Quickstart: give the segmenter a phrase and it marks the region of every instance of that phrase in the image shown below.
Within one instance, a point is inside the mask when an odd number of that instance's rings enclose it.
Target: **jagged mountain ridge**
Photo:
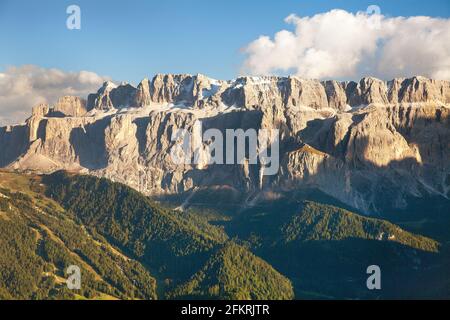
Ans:
[[[366,213],[376,213],[388,208],[406,208],[409,197],[439,196],[448,199],[450,195],[450,129],[449,120],[450,82],[416,77],[409,79],[397,79],[387,82],[367,77],[358,82],[349,82],[306,80],[295,77],[244,77],[229,81],[214,80],[202,75],[157,75],[151,80],[145,79],[136,88],[128,84],[115,85],[109,82],[85,100],[75,97],[62,97],[55,106],[41,105],[34,108],[32,116],[22,125],[0,128],[0,166],[16,169],[49,172],[61,169],[74,170],[108,178],[125,183],[147,194],[155,195],[180,193],[206,187],[226,184],[255,198],[263,191],[280,192],[306,186],[314,186],[347,204]],[[280,130],[281,140],[280,169],[277,175],[261,178],[260,167],[245,164],[229,166],[201,164],[178,166],[169,158],[172,146],[171,133],[180,128],[191,130],[196,120],[201,120],[204,128],[216,128],[222,131],[229,128],[275,128]]]
[[[357,82],[352,81],[342,82],[331,80],[323,81],[303,79],[296,77],[277,77],[273,76],[259,77],[241,77],[234,80],[226,81],[212,79],[200,74],[194,76],[185,74],[171,75],[158,74],[152,80],[144,79],[135,87],[127,83],[123,83],[118,86],[108,80],[96,93],[90,94],[86,100],[82,98],[68,96],[60,98],[53,108],[45,109],[45,105],[41,105],[35,112],[47,114],[73,116],[80,116],[94,109],[104,110],[128,108],[138,108],[157,103],[172,103],[176,105],[183,105],[193,108],[201,108],[207,106],[217,106],[221,104],[246,108],[268,107],[272,104],[282,105],[286,107],[300,105],[317,109],[329,108],[342,111],[351,107],[356,107],[373,103],[379,103],[384,104],[397,103],[433,102],[450,103],[450,85],[448,81],[433,80],[422,77],[404,78],[397,78],[390,81],[384,81],[371,77],[364,78]]]

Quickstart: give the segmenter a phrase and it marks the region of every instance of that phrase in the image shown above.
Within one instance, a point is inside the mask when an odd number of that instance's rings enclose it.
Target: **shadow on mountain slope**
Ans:
[[[448,249],[431,239],[409,233],[386,221],[358,215],[336,207],[302,200],[282,199],[274,202],[267,202],[265,207],[250,208],[234,219],[224,223],[226,230],[230,237],[235,237],[251,248],[253,252],[267,261],[277,270],[289,278],[293,282],[297,298],[417,298],[446,297],[450,295],[449,271],[450,267]],[[369,265],[379,265],[382,271],[382,291],[369,291],[366,286],[367,275],[366,270]]]
[[[87,126],[73,128],[70,135],[70,143],[79,158],[80,165],[91,170],[101,169],[107,166],[107,158],[105,140],[105,130],[110,123],[112,117],[107,117],[94,123],[86,125]]]

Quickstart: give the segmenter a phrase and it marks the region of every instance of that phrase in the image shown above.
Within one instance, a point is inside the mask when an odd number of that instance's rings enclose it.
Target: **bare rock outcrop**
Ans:
[[[37,139],[39,127],[41,120],[46,116],[47,116],[50,111],[50,108],[48,104],[40,104],[32,108],[32,114],[30,118],[26,121],[29,129],[28,138],[30,142],[34,141]]]
[[[345,111],[348,106],[347,102],[347,98],[344,85],[341,83],[334,80],[331,80],[323,82],[328,102],[328,106],[333,109],[341,111]]]
[[[132,105],[138,107],[143,107],[147,106],[151,104],[150,85],[150,81],[146,78],[140,82],[137,88],[135,96]]]
[[[51,111],[55,113],[55,115],[59,115],[73,117],[79,117],[84,115],[87,111],[87,101],[78,97],[70,96],[65,96],[60,98],[54,106]]]
[[[389,91],[390,103],[404,102],[406,103],[423,102],[442,103],[446,104],[450,103],[450,85],[449,81],[435,80],[418,76],[408,79],[395,79],[389,82],[390,89]]]
[[[359,83],[351,82],[347,84],[346,88],[348,100],[348,104],[353,107],[363,105],[367,105],[373,103],[388,104],[387,91],[387,86],[385,82],[378,79],[372,78],[363,78]]]

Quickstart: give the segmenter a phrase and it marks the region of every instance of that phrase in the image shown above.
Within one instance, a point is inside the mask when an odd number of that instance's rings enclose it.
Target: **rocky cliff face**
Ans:
[[[68,96],[64,96],[59,99],[52,110],[50,111],[54,113],[54,116],[60,116],[79,117],[84,115],[87,111],[86,101],[78,97]]]
[[[387,82],[367,77],[358,82],[347,82],[306,80],[295,77],[244,77],[229,81],[214,80],[202,75],[157,75],[151,80],[145,79],[136,88],[128,84],[115,85],[108,82],[86,101],[75,97],[62,97],[55,106],[40,105],[36,107],[25,125],[0,128],[0,166],[22,170],[33,170],[44,172],[67,169],[110,178],[129,185],[145,193],[155,195],[189,192],[199,188],[226,185],[253,197],[263,191],[281,192],[306,187],[317,188],[344,202],[369,214],[374,214],[386,208],[404,208],[410,197],[437,196],[450,199],[450,82],[423,78],[397,79]],[[280,129],[280,168],[277,175],[263,177],[261,166],[244,163],[233,165],[208,164],[204,161],[194,164],[175,164],[170,156],[173,149],[172,133],[177,129],[194,130],[195,121],[201,121],[203,129],[213,128],[225,133],[226,129]],[[208,142],[204,142],[199,149],[201,160],[208,147]]]

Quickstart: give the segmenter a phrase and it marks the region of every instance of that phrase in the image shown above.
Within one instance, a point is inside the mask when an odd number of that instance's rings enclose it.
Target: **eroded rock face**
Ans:
[[[52,110],[57,116],[61,116],[78,117],[83,116],[87,111],[86,100],[82,99],[78,97],[70,96],[64,96],[59,99]]]
[[[405,103],[422,102],[441,103],[448,104],[450,100],[450,85],[449,81],[433,80],[418,76],[408,79],[396,79],[387,83],[390,88],[388,94],[390,103],[403,102]]]
[[[39,127],[40,121],[46,116],[47,116],[50,111],[50,109],[49,105],[45,104],[40,104],[32,108],[32,114],[30,118],[25,122],[27,122],[28,132],[28,140],[31,142],[35,141],[37,138]]]
[[[333,109],[341,111],[345,111],[348,105],[347,102],[347,98],[345,90],[345,85],[334,80],[332,80],[323,82],[323,86],[324,86],[328,102],[328,106]]]
[[[319,184],[324,191],[349,204],[366,212],[376,212],[389,207],[388,202],[395,208],[404,208],[408,196],[420,197],[426,194],[440,195],[448,198],[450,187],[448,179],[450,152],[450,111],[449,107],[424,104],[402,104],[393,106],[371,105],[355,112],[342,114],[332,119],[331,125],[324,121],[316,136],[304,136],[308,144],[324,153],[313,152],[315,161],[320,163],[323,167],[312,174],[311,182]],[[302,185],[306,179],[300,179]],[[316,167],[310,164],[309,169]]]
[[[200,187],[226,185],[244,194],[252,195],[268,191],[280,192],[306,187],[316,188],[370,215],[388,207],[403,208],[409,196],[419,197],[433,195],[450,198],[450,95],[449,82],[431,80],[419,77],[385,82],[372,78],[362,79],[359,83],[349,82],[305,80],[294,77],[244,77],[231,81],[214,80],[202,75],[157,75],[151,80],[144,79],[136,88],[128,84],[116,85],[106,82],[96,94],[90,95],[86,105],[80,98],[64,97],[53,107],[46,105],[37,106],[25,125],[0,128],[0,166],[23,170],[31,169],[43,172],[65,169],[106,177],[129,185],[144,193],[152,195],[175,194],[194,190]],[[278,129],[280,133],[280,169],[275,176],[263,176],[259,165],[244,163],[232,165],[207,164],[208,141],[200,145],[200,162],[175,164],[171,156],[175,143],[171,137],[178,128],[193,132],[196,121],[201,121],[203,129],[214,128],[225,134],[226,129]]]
[[[152,81],[150,90],[151,100],[157,103],[192,103],[194,98],[194,85],[195,77],[188,75],[167,75],[158,74]]]
[[[373,103],[388,104],[387,90],[387,86],[385,82],[378,79],[372,78],[363,78],[359,83],[351,82],[346,86],[348,103],[350,106],[354,106],[367,105]]]
[[[97,92],[96,94],[90,94],[88,97],[88,110],[96,109],[101,110],[109,110],[115,107],[119,107],[113,104],[111,97],[111,92],[117,88],[115,84],[107,80],[103,85]]]
[[[150,81],[147,79],[145,79],[138,85],[133,104],[137,107],[143,107],[151,104],[150,87]]]

